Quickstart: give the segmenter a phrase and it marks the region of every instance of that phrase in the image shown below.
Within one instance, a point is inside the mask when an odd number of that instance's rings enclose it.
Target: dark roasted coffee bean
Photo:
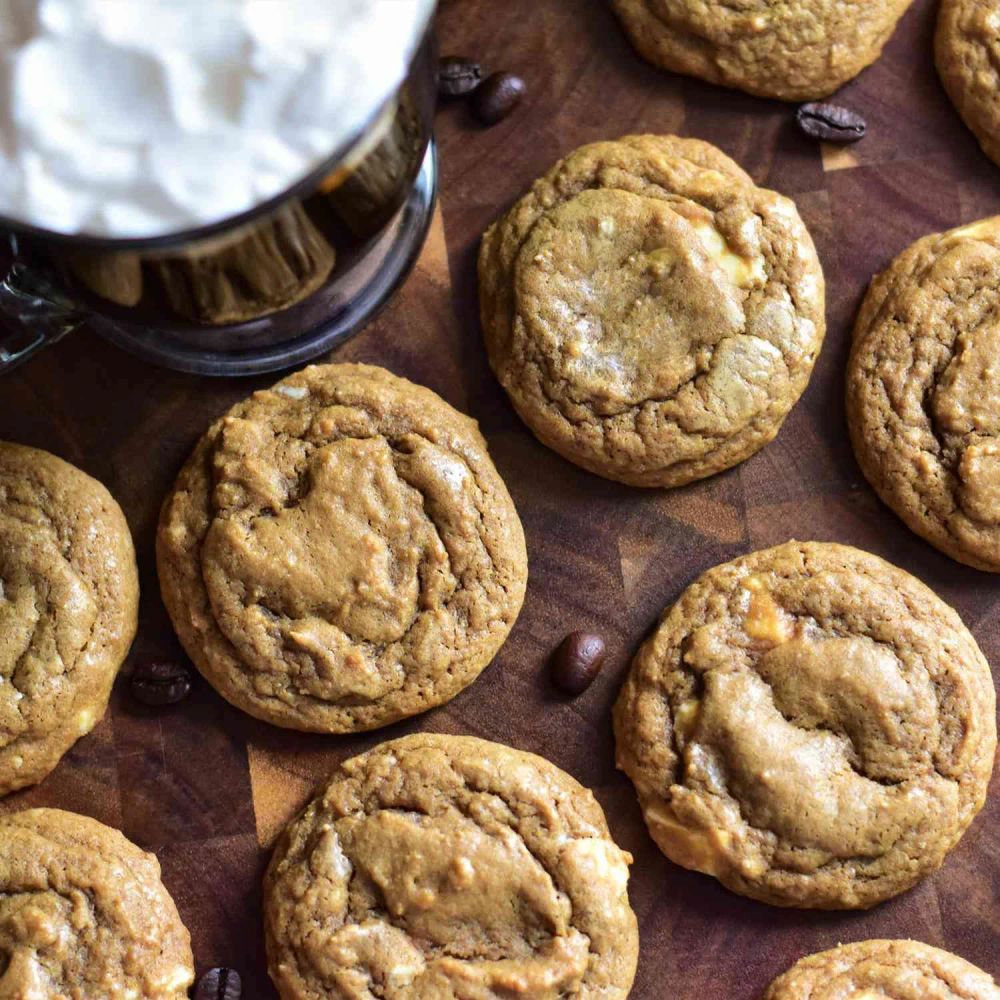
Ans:
[[[191,675],[187,667],[177,662],[142,662],[134,668],[131,677],[131,687],[134,697],[144,704],[152,706],[162,706],[178,703],[187,696],[191,687]]]
[[[522,99],[526,91],[525,83],[519,76],[505,72],[497,72],[486,78],[472,94],[472,109],[479,121],[485,125],[493,125],[505,118],[515,109]]]
[[[198,982],[194,995],[194,1000],[240,1000],[242,993],[241,977],[235,970],[227,968],[214,968],[205,973]]]
[[[604,640],[598,635],[582,632],[573,632],[566,637],[554,653],[551,666],[553,683],[559,690],[576,696],[586,690],[595,679],[604,662],[606,651]]]
[[[862,139],[866,132],[866,122],[859,114],[841,106],[827,103],[806,103],[797,109],[797,120],[800,127],[807,135],[824,141],[838,143],[850,143]]]
[[[483,77],[482,70],[479,64],[469,58],[458,56],[440,58],[438,70],[438,94],[444,98],[454,98],[466,96],[476,89],[482,81]]]

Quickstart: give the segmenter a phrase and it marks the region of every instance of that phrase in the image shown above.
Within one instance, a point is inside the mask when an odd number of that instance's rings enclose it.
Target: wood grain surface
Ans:
[[[630,892],[641,926],[642,953],[634,998],[758,998],[773,977],[806,952],[869,937],[907,936],[951,949],[1000,977],[1000,781],[994,781],[989,805],[940,872],[903,897],[862,915],[781,911],[733,896],[711,879],[668,864],[647,836],[629,782],[614,769],[609,711],[630,657],[659,614],[697,574],[717,562],[791,537],[842,541],[874,551],[918,575],[957,608],[999,669],[998,578],[957,565],[910,534],[861,479],[847,439],[841,395],[851,320],[872,273],[918,236],[1000,211],[1000,177],[950,108],[931,65],[934,0],[915,1],[880,62],[841,92],[840,100],[867,115],[870,135],[854,148],[825,148],[797,133],[791,108],[657,72],[636,57],[601,0],[445,0],[438,19],[442,52],[468,54],[525,76],[530,96],[515,115],[490,131],[476,127],[463,106],[446,107],[437,118],[443,171],[440,209],[419,266],[391,307],[335,358],[375,362],[429,386],[478,419],[525,524],[530,558],[529,596],[511,638],[481,679],[448,705],[414,720],[359,738],[326,738],[284,732],[243,716],[199,680],[189,701],[161,711],[132,703],[121,677],[107,717],[40,787],[8,798],[2,808],[54,805],[94,815],[160,856],[165,880],[192,932],[199,968],[225,963],[240,969],[250,998],[275,997],[264,971],[258,887],[272,837],[335,762],[385,739],[420,729],[480,735],[546,755],[597,792],[618,841],[635,855]],[[474,261],[478,238],[486,224],[557,158],[582,143],[636,131],[672,132],[713,141],[745,166],[758,182],[794,197],[816,240],[828,280],[829,335],[811,385],[774,444],[735,470],[676,492],[646,492],[613,484],[574,468],[538,444],[518,421],[488,370],[478,330]],[[137,541],[143,589],[140,632],[129,661],[182,656],[158,595],[152,546],[158,506],[183,460],[209,421],[270,378],[221,382],[146,367],[83,330],[0,383],[0,437],[50,449],[101,479],[122,503]],[[566,631],[599,630],[608,639],[609,660],[597,683],[576,701],[556,696],[549,688],[544,661]]]

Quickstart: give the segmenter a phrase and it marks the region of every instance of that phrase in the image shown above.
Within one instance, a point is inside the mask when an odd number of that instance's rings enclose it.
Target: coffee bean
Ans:
[[[134,697],[144,704],[152,706],[162,706],[178,703],[187,696],[191,687],[191,675],[187,667],[178,663],[152,661],[140,663],[134,669],[131,675],[131,687]]]
[[[606,653],[605,641],[598,635],[584,632],[573,632],[567,636],[557,648],[553,656],[551,666],[553,684],[567,694],[577,695],[586,690],[594,680],[603,665]]]
[[[213,968],[203,975],[199,981],[194,993],[194,1000],[240,1000],[242,993],[241,977],[235,970],[227,968]]]
[[[450,56],[439,59],[438,76],[438,94],[444,98],[454,98],[466,96],[475,90],[481,84],[483,77],[482,70],[479,64],[469,58],[458,56]]]
[[[525,83],[519,76],[505,72],[497,72],[486,78],[472,94],[472,109],[479,121],[485,125],[493,125],[505,118],[515,109],[522,99],[526,91]]]
[[[853,143],[863,138],[866,132],[866,122],[862,116],[844,107],[827,103],[807,103],[798,108],[796,115],[799,126],[807,135],[824,141],[838,143]]]

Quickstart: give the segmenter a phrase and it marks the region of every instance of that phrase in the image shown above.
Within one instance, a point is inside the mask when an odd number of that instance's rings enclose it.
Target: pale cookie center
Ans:
[[[737,799],[740,815],[753,827],[771,832],[796,848],[817,853],[816,864],[829,857],[878,856],[906,829],[918,824],[934,806],[926,784],[934,781],[933,754],[936,747],[936,698],[924,671],[907,670],[891,650],[867,638],[813,635],[784,610],[760,578],[750,577],[744,584],[748,592],[743,629],[750,640],[767,644],[763,650],[751,651],[748,667],[734,668],[732,636],[718,625],[706,625],[691,635],[683,662],[701,677],[701,697],[674,708],[674,722],[685,764],[684,788],[704,787]],[[727,852],[728,838],[698,837],[702,871],[718,867],[709,855]]]
[[[395,452],[384,438],[350,439],[319,446],[310,454],[301,496],[288,506],[272,512],[215,520],[206,537],[201,559],[206,586],[219,626],[248,662],[268,671],[277,659],[308,667],[315,680],[298,679],[317,695],[334,698],[347,694],[375,697],[400,683],[400,678],[387,675],[377,661],[381,649],[404,638],[418,615],[443,603],[458,584],[449,570],[449,555],[425,507],[427,499],[400,475],[412,458]],[[463,465],[441,454],[433,465],[440,493],[459,492],[468,473]]]
[[[552,209],[536,226],[520,253],[515,281],[519,317],[546,360],[550,380],[567,383],[571,397],[609,413],[650,400],[670,399],[687,383],[711,370],[716,347],[745,330],[744,302],[749,289],[762,285],[766,277],[762,255],[736,250],[717,225],[712,213],[691,201],[672,202],[616,190],[587,190]],[[753,220],[749,220],[743,238],[754,240]]]
[[[356,870],[363,871],[377,887],[388,913],[417,937],[454,953],[493,959],[531,956],[533,943],[549,938],[569,919],[568,903],[560,899],[551,879],[515,832],[508,828],[487,832],[457,811],[432,818],[386,810],[357,821],[347,819],[337,824],[344,850]]]
[[[962,437],[961,454],[957,470],[960,482],[959,501],[966,514],[974,520],[988,524],[1000,523],[1000,323],[959,334],[955,342],[953,358],[938,383],[931,404],[934,417],[939,426],[947,432]]]
[[[804,730],[834,732],[848,739],[851,745],[845,748],[854,767],[869,779],[885,781],[902,781],[931,764],[927,742],[935,720],[933,691],[922,673],[912,681],[903,676],[898,659],[886,648],[868,640],[853,638],[834,638],[815,640],[802,637],[789,640],[764,654],[757,662],[757,671],[771,688],[775,706],[786,720]]]
[[[503,826],[486,830],[456,809],[432,817],[389,809],[366,816],[344,818],[324,828],[313,849],[310,870],[329,880],[328,907],[337,912],[367,893],[369,911],[356,911],[340,929],[310,935],[310,960],[330,978],[355,986],[376,983],[403,997],[438,995],[445,983],[465,984],[464,988],[444,989],[439,995],[463,995],[466,990],[545,997],[578,986],[588,968],[588,941],[570,926],[571,905],[514,829]],[[587,864],[608,862],[588,856]]]

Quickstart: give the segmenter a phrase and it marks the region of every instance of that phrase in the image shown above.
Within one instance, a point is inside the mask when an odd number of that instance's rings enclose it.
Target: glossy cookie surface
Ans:
[[[760,96],[795,101],[811,100],[829,95],[876,60],[912,0],[724,0],[613,0],[614,6],[636,49],[649,61],[664,68]]]
[[[1000,217],[995,217],[922,238],[898,256],[872,283],[857,318],[847,380],[848,421],[856,455],[864,473],[879,495],[913,530],[953,558],[981,569],[1000,572],[1000,241]]]
[[[139,588],[135,554],[129,529],[121,509],[104,486],[64,460],[40,450],[0,441],[0,795],[41,781],[80,737],[90,732],[103,716],[118,669],[127,654],[137,628]]]
[[[712,568],[684,592],[636,658],[614,711],[619,765],[634,781],[649,831],[665,854],[679,864],[712,875],[735,892],[777,905],[832,909],[865,908],[905,891],[942,864],[984,802],[996,752],[996,698],[989,665],[957,614],[916,579],[869,553],[837,544],[791,542]]]
[[[117,831],[92,819],[56,809],[33,809],[0,817],[0,988],[5,996],[23,998],[142,998],[146,1000],[185,1000],[194,976],[190,937],[160,879],[160,867],[155,857],[140,850]]]
[[[677,486],[731,467],[769,443],[806,386],[825,334],[824,280],[812,241],[791,200],[755,186],[739,166],[709,143],[669,136],[641,135],[583,146],[558,163],[484,235],[479,258],[480,313],[490,364],[522,419],[541,441],[571,461],[605,477],[638,486]]]
[[[283,999],[314,997],[524,997],[625,998],[633,981],[638,951],[637,923],[626,894],[630,857],[612,842],[601,808],[588,790],[543,758],[472,737],[421,734],[385,743],[342,764],[323,790],[279,840],[265,882],[265,922],[270,973]]]
[[[940,6],[935,43],[937,69],[944,87],[963,120],[978,139],[985,153],[1000,164],[1000,6],[993,0],[943,0]]]
[[[157,547],[161,590],[181,642],[199,669],[227,699],[254,716],[285,727],[323,732],[348,732],[384,725],[446,702],[475,679],[503,643],[523,602],[527,571],[524,538],[517,512],[474,423],[428,390],[370,365],[311,366],[241,403],[209,429],[186,464],[162,510]]]

